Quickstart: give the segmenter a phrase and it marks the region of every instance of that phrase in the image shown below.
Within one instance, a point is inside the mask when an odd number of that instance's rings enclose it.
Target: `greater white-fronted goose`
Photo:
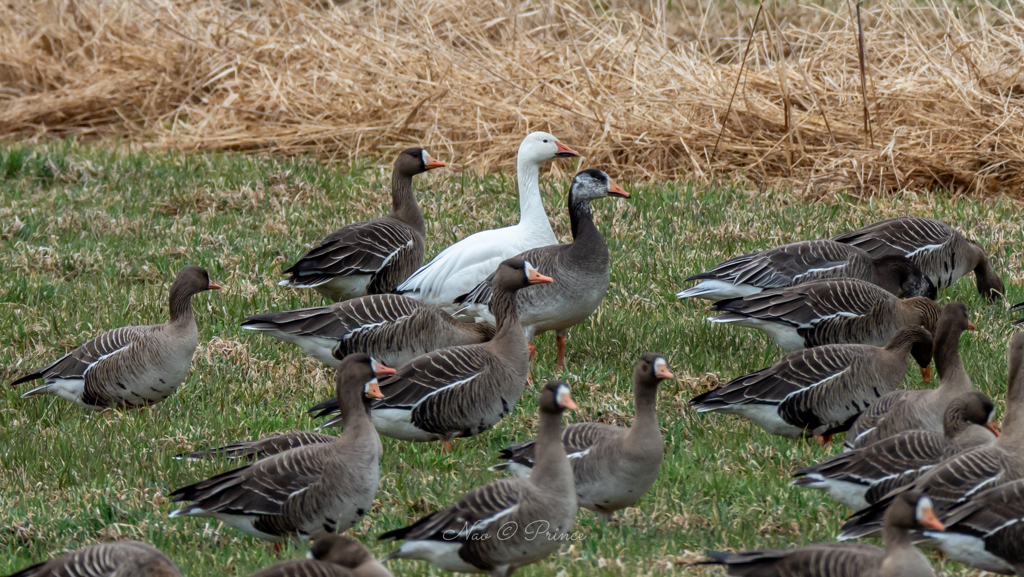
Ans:
[[[722,313],[707,320],[714,323],[726,323],[763,330],[781,346],[790,351],[828,344],[850,343],[884,346],[899,329],[905,326],[921,326],[932,332],[939,313],[939,307],[934,301],[925,297],[917,297],[901,300],[879,287],[861,280],[851,278],[810,282],[790,287],[768,290],[750,296],[715,303],[713,310]]]
[[[561,441],[561,415],[563,411],[577,409],[567,384],[561,381],[551,381],[545,385],[540,394],[536,456],[532,474],[527,478],[502,479],[469,491],[455,504],[444,510],[435,512],[406,527],[380,535],[381,540],[404,540],[399,549],[386,558],[414,559],[427,561],[446,571],[488,574],[497,577],[505,577],[520,567],[540,561],[556,551],[572,529],[577,508],[572,469]]]
[[[836,236],[833,240],[861,248],[876,258],[889,255],[901,255],[910,259],[928,276],[938,289],[946,288],[970,271],[974,270],[978,292],[990,300],[1000,299],[1005,293],[1003,282],[995,272],[984,250],[979,243],[969,240],[956,230],[939,221],[911,216],[903,216],[888,219]]]
[[[696,297],[716,301],[747,296],[769,289],[787,287],[815,280],[838,278],[855,278],[874,284],[895,295],[906,297],[923,296],[934,300],[937,296],[936,288],[930,279],[909,259],[898,254],[874,258],[860,248],[826,239],[797,242],[740,256],[722,263],[707,271],[688,277],[685,281],[700,281],[697,285],[676,294],[679,299]]]
[[[30,566],[9,576],[10,577],[182,577],[180,570],[165,554],[148,544],[136,541],[119,541],[92,545],[63,555],[48,561]]]
[[[973,390],[973,383],[965,371],[959,355],[959,338],[965,330],[977,330],[968,319],[966,307],[962,304],[954,302],[943,307],[935,334],[934,356],[940,383],[939,388],[924,390],[906,390],[894,391],[884,396],[857,418],[848,432],[844,443],[847,449],[861,448],[902,432],[912,430],[926,430],[938,433],[943,432],[943,419],[947,407],[953,399]]]
[[[823,543],[786,550],[773,550],[732,553],[707,553],[712,560],[703,564],[725,565],[729,576],[738,577],[935,577],[928,559],[913,546],[912,531],[923,529],[942,531],[944,527],[936,517],[928,497],[917,493],[906,493],[895,500],[885,513],[883,537],[885,549],[865,544]]]
[[[664,452],[663,440],[657,416],[657,392],[659,383],[664,379],[675,378],[663,356],[648,352],[640,357],[633,374],[635,419],[633,425],[627,428],[597,423],[573,423],[563,429],[561,438],[573,470],[577,501],[580,507],[597,512],[603,521],[610,521],[613,512],[634,505],[653,485],[657,479]],[[537,446],[534,440],[505,448],[499,456],[508,462],[492,467],[492,470],[508,470],[521,477],[528,477],[532,472]]]
[[[527,250],[557,243],[541,199],[539,184],[539,165],[556,158],[577,157],[577,153],[550,134],[542,132],[534,132],[525,137],[519,148],[517,158],[517,175],[519,192],[520,222],[514,226],[478,232],[447,248],[414,273],[398,287],[397,292],[418,300],[430,303],[453,312],[460,307],[453,302],[457,297],[468,292],[495,271],[501,262]]]
[[[831,435],[846,430],[857,416],[884,395],[900,386],[906,376],[909,358],[913,357],[922,368],[922,374],[928,379],[927,369],[932,355],[932,338],[928,331],[918,326],[905,326],[896,332],[885,347],[852,344],[824,345],[790,353],[770,367],[736,379],[718,388],[693,398],[689,404],[699,412],[716,412],[739,415],[750,420],[769,433],[794,438],[813,435],[823,442],[830,440]]]
[[[584,321],[600,306],[609,286],[609,255],[607,245],[593,221],[590,205],[592,200],[609,196],[629,198],[628,194],[611,180],[606,173],[591,168],[576,174],[570,188],[568,204],[573,240],[571,244],[557,244],[523,252],[519,256],[558,280],[553,284],[518,293],[516,299],[520,320],[525,329],[531,359],[535,351],[534,336],[550,331],[556,331],[557,368],[564,369],[565,344],[569,329]],[[468,293],[456,298],[455,302],[465,307],[465,313],[494,323],[494,318],[488,307],[491,299],[493,274]]]
[[[171,518],[184,515],[216,518],[237,529],[265,540],[282,541],[288,538],[306,539],[328,533],[343,532],[357,523],[372,506],[379,482],[379,462],[382,452],[380,440],[369,418],[370,400],[381,396],[373,369],[373,361],[363,353],[346,357],[336,374],[336,388],[339,405],[347,423],[343,434],[332,442],[303,446],[259,460],[252,464],[175,491],[170,495],[173,502],[190,501],[194,503],[171,512]]]
[[[967,501],[948,512],[943,519],[949,535],[928,531],[924,533],[950,558],[981,570],[996,573],[1024,576],[1024,480],[1016,480],[984,491],[973,496]]]
[[[824,490],[837,500],[854,509],[861,509],[879,500],[892,489],[908,484],[940,462],[964,450],[994,441],[999,433],[994,421],[995,408],[991,400],[982,393],[971,392],[958,396],[946,409],[943,434],[920,430],[903,432],[860,449],[840,454],[818,464],[798,470],[791,485]]]
[[[290,561],[278,564],[255,573],[250,577],[393,577],[392,573],[376,560],[370,551],[357,540],[342,536],[326,534],[315,539],[304,560]]]
[[[399,295],[369,295],[326,306],[249,316],[242,324],[242,328],[265,332],[282,341],[297,345],[307,354],[335,368],[345,356],[358,352],[367,354],[389,366],[401,366],[418,356],[444,348],[486,342],[495,335],[495,328],[487,323],[462,323],[443,310],[432,305]]]
[[[300,288],[312,288],[326,297],[337,302],[369,294],[390,293],[423,263],[425,248],[425,224],[412,188],[412,176],[446,165],[432,157],[423,148],[409,148],[400,153],[394,164],[392,180],[392,211],[384,217],[347,225],[333,232],[283,272],[292,276],[278,284]]]
[[[446,348],[421,356],[398,368],[396,373],[380,384],[384,397],[372,404],[372,421],[382,435],[402,440],[423,442],[441,441],[448,451],[454,438],[472,436],[491,428],[510,412],[524,391],[529,370],[529,355],[516,308],[516,291],[534,284],[552,282],[550,278],[543,275],[521,258],[513,258],[503,262],[495,273],[492,306],[496,316],[498,329],[493,339],[485,343]],[[337,414],[337,404],[327,400],[310,409],[316,418]],[[345,421],[343,416],[324,423],[323,428]]]
[[[175,392],[187,376],[198,342],[198,331],[191,302],[192,296],[201,292],[222,288],[210,280],[206,269],[190,265],[179,271],[169,291],[170,321],[161,325],[130,326],[111,330],[87,342],[50,365],[13,381],[12,386],[42,378],[44,383],[21,396],[55,395],[90,409],[99,410],[111,407],[139,407],[162,401]]]
[[[942,517],[954,507],[971,499],[974,495],[992,487],[1024,477],[1024,366],[1024,333],[1018,333],[1012,338],[1009,352],[1010,364],[1005,413],[1002,434],[994,442],[961,452],[937,465],[911,483],[893,491],[873,505],[854,514],[844,526],[840,538],[858,538],[878,531],[881,512],[900,492],[919,491],[929,496],[935,504],[937,513]]]

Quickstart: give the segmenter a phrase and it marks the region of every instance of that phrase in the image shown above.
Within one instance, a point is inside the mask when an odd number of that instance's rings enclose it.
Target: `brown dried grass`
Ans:
[[[314,153],[327,160],[349,160],[361,155],[384,155],[416,142],[479,171],[512,164],[519,139],[530,130],[548,130],[585,154],[585,164],[634,177],[745,178],[760,185],[789,185],[810,195],[845,187],[864,193],[930,186],[966,193],[1021,195],[1024,190],[1024,18],[994,4],[879,2],[863,9],[869,134],[865,134],[856,17],[851,5],[768,4],[751,36],[757,6],[687,0],[667,12],[662,1],[610,4],[600,11],[587,1],[403,0],[313,5],[297,0],[47,0],[0,4],[0,135],[118,137],[162,148],[255,150],[284,154]]]

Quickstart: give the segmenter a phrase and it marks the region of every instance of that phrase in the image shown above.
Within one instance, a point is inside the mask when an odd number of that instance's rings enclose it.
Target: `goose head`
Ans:
[[[374,560],[372,553],[356,539],[330,534],[325,534],[315,540],[306,555],[307,559],[316,560],[331,563],[353,569],[363,564]]]
[[[184,297],[193,295],[208,290],[217,290],[221,288],[220,286],[210,280],[207,272],[204,268],[196,266],[187,266],[179,271],[170,289],[171,295]]]
[[[634,384],[642,386],[652,386],[656,387],[662,380],[675,378],[675,376],[669,368],[666,360],[661,354],[653,353],[645,353],[639,358],[634,371]]]
[[[408,148],[401,152],[395,162],[394,167],[394,173],[406,176],[411,176],[423,173],[429,170],[446,166],[445,162],[435,159],[424,148]]]
[[[552,380],[545,385],[541,392],[539,400],[539,407],[542,412],[556,414],[560,414],[566,410],[575,410],[578,408],[574,400],[572,399],[570,387],[566,382],[557,380]]]
[[[573,201],[586,200],[591,200],[608,196],[623,198],[630,198],[629,194],[611,180],[605,172],[593,169],[586,169],[576,174],[570,188],[570,205]]]
[[[352,406],[359,402],[367,408],[372,401],[384,397],[379,388],[377,376],[394,374],[394,370],[382,364],[363,353],[355,353],[345,357],[339,365],[336,374],[336,395],[343,414],[347,406]]]
[[[533,132],[523,139],[518,151],[518,160],[538,164],[557,158],[570,157],[579,157],[578,153],[562,143],[552,135],[544,132]]]
[[[945,411],[943,427],[946,437],[952,438],[972,424],[984,427],[998,437],[1000,434],[995,421],[995,407],[993,401],[982,393],[975,391],[957,396],[949,405]]]
[[[917,491],[906,491],[895,497],[885,512],[883,524],[901,529],[910,530],[926,528],[941,531],[945,529],[943,525],[936,516],[930,498]]]
[[[553,279],[542,274],[527,261],[520,257],[514,257],[502,262],[495,272],[492,284],[494,288],[506,291],[515,291],[534,284],[552,283]]]

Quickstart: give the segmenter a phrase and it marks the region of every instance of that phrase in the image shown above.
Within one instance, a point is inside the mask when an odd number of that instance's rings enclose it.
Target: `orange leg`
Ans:
[[[453,443],[449,440],[441,440],[442,450],[442,454],[451,454],[454,450]]]
[[[280,542],[275,542],[273,543],[273,547],[272,549],[275,556],[279,557],[282,551],[282,546]]]
[[[567,337],[565,336],[556,336],[557,355],[556,370],[565,370],[565,352]]]
[[[832,435],[818,436],[813,437],[818,441],[819,446],[824,446],[832,443]]]

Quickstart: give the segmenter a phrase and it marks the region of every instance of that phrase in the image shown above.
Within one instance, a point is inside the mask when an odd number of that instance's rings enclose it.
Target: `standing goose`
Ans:
[[[928,495],[936,505],[936,512],[943,516],[954,507],[968,501],[976,494],[986,489],[1019,479],[1024,478],[1024,366],[1024,333],[1017,333],[1012,338],[1009,352],[1010,362],[1005,413],[1002,434],[994,442],[961,452],[937,465],[908,485],[895,490],[873,505],[854,514],[844,526],[840,538],[857,538],[871,534],[878,530],[881,511],[899,492],[919,491]]]
[[[342,536],[326,534],[316,538],[307,554],[307,559],[280,563],[256,573],[250,577],[393,577],[392,573],[376,560],[370,551],[357,540]]]
[[[899,433],[911,430],[925,430],[939,433],[943,432],[943,419],[947,407],[952,400],[973,390],[972,381],[965,371],[959,355],[959,339],[964,330],[977,330],[968,319],[965,305],[955,302],[948,304],[942,309],[936,331],[934,356],[941,386],[935,389],[894,391],[884,396],[869,409],[860,415],[850,428],[845,441],[846,449],[862,448]]]
[[[895,389],[905,380],[909,358],[913,357],[921,367],[922,374],[927,381],[930,374],[927,370],[932,355],[932,340],[929,332],[918,326],[907,326],[898,330],[884,348],[867,345],[844,344],[820,346],[790,353],[770,367],[736,379],[718,388],[693,398],[689,404],[699,412],[716,412],[739,415],[750,420],[771,434],[795,438],[813,435],[826,443],[832,434],[846,430],[857,416],[883,395]]]
[[[301,288],[313,288],[326,297],[337,302],[364,295],[391,292],[423,263],[425,244],[425,224],[412,188],[412,177],[430,170],[445,166],[444,162],[434,159],[423,148],[409,148],[400,153],[394,164],[392,180],[392,210],[388,215],[373,220],[354,223],[336,230],[307,252],[294,264],[283,271],[291,277],[279,282],[280,285]]]
[[[10,577],[182,577],[180,570],[165,554],[148,544],[136,541],[119,541],[92,545],[63,555],[48,561],[30,566],[9,576]]]
[[[346,358],[336,375],[336,387],[339,406],[346,420],[345,432],[333,442],[298,447],[170,493],[173,502],[190,501],[194,502],[171,513],[171,518],[184,515],[216,518],[237,529],[265,540],[282,541],[289,537],[303,539],[346,530],[356,524],[372,506],[379,482],[379,462],[382,452],[380,440],[369,418],[369,400],[381,396],[369,356],[358,354]]]
[[[635,417],[632,427],[627,428],[597,423],[577,423],[568,425],[563,429],[561,438],[573,470],[578,506],[597,512],[603,521],[610,521],[613,512],[634,505],[653,485],[657,478],[664,453],[663,440],[657,416],[657,389],[661,380],[674,378],[663,356],[649,352],[640,357],[633,376]],[[537,443],[532,441],[514,445],[503,450],[499,456],[508,462],[494,466],[491,470],[509,470],[520,477],[529,477],[533,469]]]
[[[492,340],[486,343],[446,348],[421,356],[398,368],[396,373],[380,384],[384,397],[372,404],[372,422],[382,435],[402,440],[423,442],[441,441],[448,451],[454,438],[472,436],[491,428],[510,412],[524,391],[529,370],[529,355],[516,307],[515,292],[531,285],[552,282],[520,257],[502,262],[495,274],[492,305],[497,321],[497,332]],[[337,413],[337,407],[332,400],[314,406],[310,411],[321,417]],[[343,416],[323,424],[327,427],[345,420]]]
[[[798,470],[792,485],[824,490],[837,500],[854,509],[861,509],[879,500],[892,489],[911,483],[919,476],[939,463],[966,449],[991,442],[1000,435],[994,421],[995,409],[991,400],[981,392],[970,392],[959,396],[950,403],[945,412],[943,434],[922,430],[907,431],[879,441],[863,448],[837,455],[821,463]]]
[[[55,395],[90,409],[99,410],[111,407],[139,407],[162,401],[175,392],[187,376],[198,341],[198,331],[191,302],[192,296],[201,292],[222,288],[210,280],[206,269],[189,265],[179,271],[169,291],[170,321],[161,325],[130,326],[111,330],[87,342],[50,365],[16,380],[12,386],[42,378],[44,384],[23,394],[22,398],[40,395]]]
[[[556,331],[557,353],[557,368],[564,369],[565,344],[568,330],[587,319],[601,304],[609,285],[609,254],[606,242],[593,221],[590,205],[592,200],[609,196],[629,198],[628,194],[611,180],[606,173],[591,168],[576,174],[570,188],[568,204],[573,240],[571,244],[557,244],[529,250],[518,255],[557,279],[557,283],[518,293],[516,297],[517,306],[532,358],[535,352],[534,337],[548,331]],[[468,293],[457,298],[456,304],[464,305],[467,313],[494,323],[494,318],[487,307],[491,299],[493,274]]]
[[[912,531],[925,528],[942,531],[944,527],[935,515],[929,497],[914,493],[906,493],[895,500],[885,513],[883,535],[885,549],[865,544],[822,543],[786,550],[773,550],[732,553],[708,553],[711,560],[703,564],[725,565],[728,576],[737,577],[935,577],[928,559],[913,546]]]
[[[383,295],[369,295],[326,306],[249,316],[242,324],[242,328],[265,332],[282,341],[297,345],[307,354],[335,368],[345,356],[359,352],[367,354],[389,366],[400,366],[419,356],[442,348],[487,342],[495,335],[494,327],[486,323],[463,323],[435,306],[400,295],[387,294]]]
[[[971,497],[968,501],[950,511],[944,518],[949,535],[925,532],[948,557],[984,571],[1024,576],[1024,478],[988,489]]]
[[[400,548],[386,558],[414,559],[427,561],[446,571],[487,574],[497,577],[510,576],[517,568],[540,561],[556,551],[572,530],[577,507],[572,471],[561,438],[561,415],[563,411],[577,409],[567,384],[561,381],[550,381],[540,393],[536,456],[532,474],[527,478],[502,479],[469,491],[455,504],[444,510],[432,513],[409,526],[380,535],[381,540],[404,540]]]
[[[786,287],[814,280],[833,278],[855,278],[874,284],[893,294],[906,297],[923,296],[934,300],[938,294],[934,284],[913,262],[900,254],[874,258],[860,248],[826,239],[802,241],[744,255],[724,262],[707,271],[688,277],[686,281],[702,281],[698,284],[675,295],[680,299],[695,297],[716,301],[747,296],[769,289]]]
[[[903,326],[922,326],[929,331],[933,330],[939,311],[938,304],[924,296],[901,300],[875,285],[857,279],[839,279],[809,282],[792,287],[768,290],[747,297],[718,302],[713,309],[721,314],[707,319],[714,323],[727,323],[763,330],[781,346],[789,351],[827,344],[849,343],[882,346]]]
[[[518,150],[517,163],[517,175],[519,190],[520,222],[514,226],[478,232],[447,248],[398,287],[397,292],[412,298],[436,305],[452,312],[460,308],[453,303],[457,297],[470,291],[496,269],[501,262],[527,250],[557,243],[541,199],[539,185],[539,169],[541,164],[555,158],[576,157],[578,153],[561,143],[552,135],[542,132],[534,132],[525,137]]]
[[[861,248],[875,258],[891,255],[902,255],[912,260],[931,280],[938,289],[947,288],[972,269],[975,273],[977,289],[981,295],[991,300],[1000,299],[1005,293],[1003,282],[995,272],[984,250],[979,243],[966,239],[962,234],[940,221],[910,216],[904,216],[884,220],[837,236],[833,240]]]

